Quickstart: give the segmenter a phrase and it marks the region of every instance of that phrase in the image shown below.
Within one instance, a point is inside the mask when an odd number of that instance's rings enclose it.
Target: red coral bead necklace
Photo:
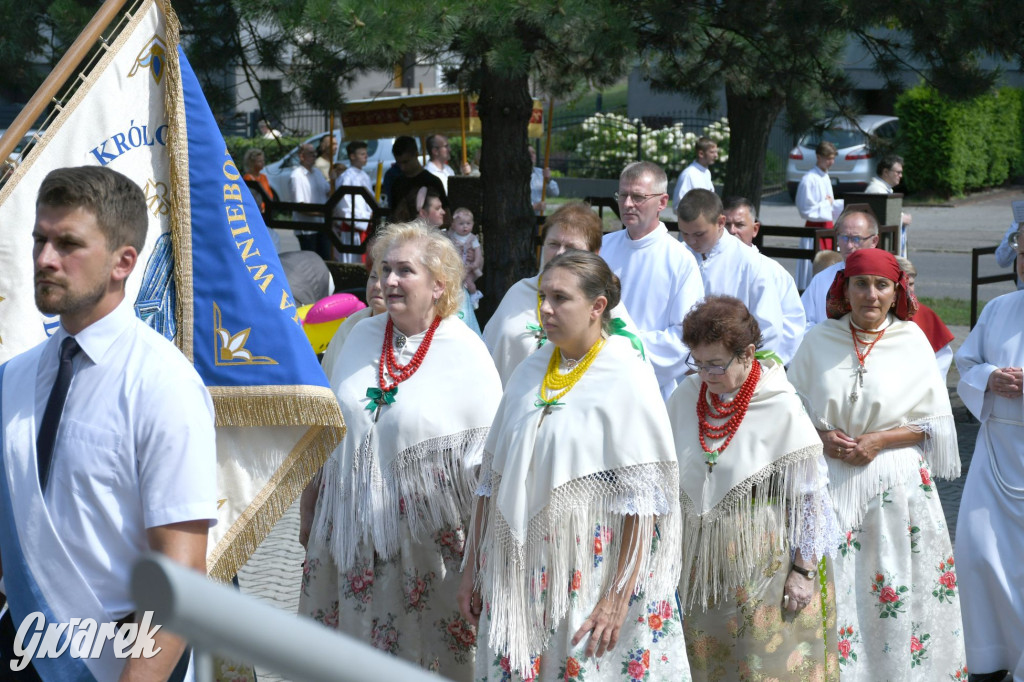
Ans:
[[[722,452],[726,449],[735,435],[748,409],[756,385],[761,375],[760,363],[755,359],[751,369],[737,394],[732,400],[726,401],[721,400],[712,392],[709,405],[707,394],[707,383],[702,381],[696,408],[698,420],[700,444],[704,452],[704,456],[710,474]],[[724,439],[723,443],[713,450],[707,445],[707,439]],[[721,425],[715,425],[708,421],[709,413],[711,418],[718,420],[726,420]]]

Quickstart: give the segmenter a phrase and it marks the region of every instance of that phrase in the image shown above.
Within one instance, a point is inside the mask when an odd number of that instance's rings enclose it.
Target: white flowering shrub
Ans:
[[[611,113],[596,113],[581,124],[582,138],[573,149],[583,163],[579,173],[584,176],[616,178],[626,164],[637,160],[637,138],[639,134],[642,160],[651,161],[663,167],[670,176],[677,174],[695,158],[695,144],[700,136],[708,137],[716,142],[720,150],[718,161],[712,169],[716,181],[721,181],[728,156],[730,134],[727,118],[705,125],[699,133],[685,128],[685,124],[677,123],[658,129],[652,129],[638,119],[631,120],[623,115]]]

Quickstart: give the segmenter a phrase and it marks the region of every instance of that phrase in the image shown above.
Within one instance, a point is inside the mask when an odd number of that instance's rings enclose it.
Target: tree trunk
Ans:
[[[727,83],[726,98],[730,133],[729,154],[724,192],[725,197],[738,196],[747,198],[759,209],[764,180],[765,159],[770,132],[785,103],[784,97],[776,95],[761,98],[749,96],[736,92]]]
[[[529,122],[533,106],[527,76],[504,77],[484,67],[478,106],[481,121],[482,141],[480,167],[482,184],[483,210],[481,220],[485,261],[481,289],[484,295],[477,313],[481,326],[489,319],[507,290],[520,279],[535,274],[536,266],[533,245],[536,221],[530,201],[530,177],[532,170],[527,150]]]

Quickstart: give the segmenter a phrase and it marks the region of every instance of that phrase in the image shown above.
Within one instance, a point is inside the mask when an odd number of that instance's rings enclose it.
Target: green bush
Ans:
[[[899,147],[905,159],[908,171],[905,180],[910,191],[931,190],[948,196],[961,195],[968,190],[1000,185],[1024,170],[1024,91],[1007,87],[966,101],[952,101],[931,88],[923,85],[911,89],[900,95],[896,104],[896,113],[900,118]]]
[[[238,169],[244,172],[242,160],[247,150],[254,147],[263,150],[266,164],[272,163],[283,157],[296,146],[306,140],[303,138],[283,136],[277,139],[250,138],[244,137],[227,137],[225,140],[228,150]]]
[[[449,164],[454,169],[461,173],[460,167],[462,163],[461,148],[461,136],[453,136],[449,138],[450,152],[450,159]],[[482,141],[480,137],[467,137],[467,161],[472,164],[474,161],[475,155],[480,149]]]

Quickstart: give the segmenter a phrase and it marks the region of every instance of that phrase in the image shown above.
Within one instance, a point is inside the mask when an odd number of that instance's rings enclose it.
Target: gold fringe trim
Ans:
[[[212,387],[208,389],[214,402],[216,415],[216,426],[240,426],[247,427],[270,426],[300,426],[315,425],[333,427],[338,430],[337,440],[330,446],[332,451],[340,442],[346,428],[337,398],[329,388],[313,386],[251,386],[234,388]]]
[[[193,344],[194,326],[191,220],[187,128],[184,107],[184,100],[178,52],[180,24],[168,0],[161,0],[160,6],[165,18],[166,63],[165,104],[169,137],[166,146],[169,158],[170,192],[170,230],[175,267],[174,274],[177,297],[176,316],[177,332],[174,342],[190,362],[194,362]]]
[[[248,560],[321,467],[344,435],[345,429],[331,426],[313,426],[299,441],[284,462],[246,509],[239,517],[207,558],[208,575],[213,580],[228,582]]]

